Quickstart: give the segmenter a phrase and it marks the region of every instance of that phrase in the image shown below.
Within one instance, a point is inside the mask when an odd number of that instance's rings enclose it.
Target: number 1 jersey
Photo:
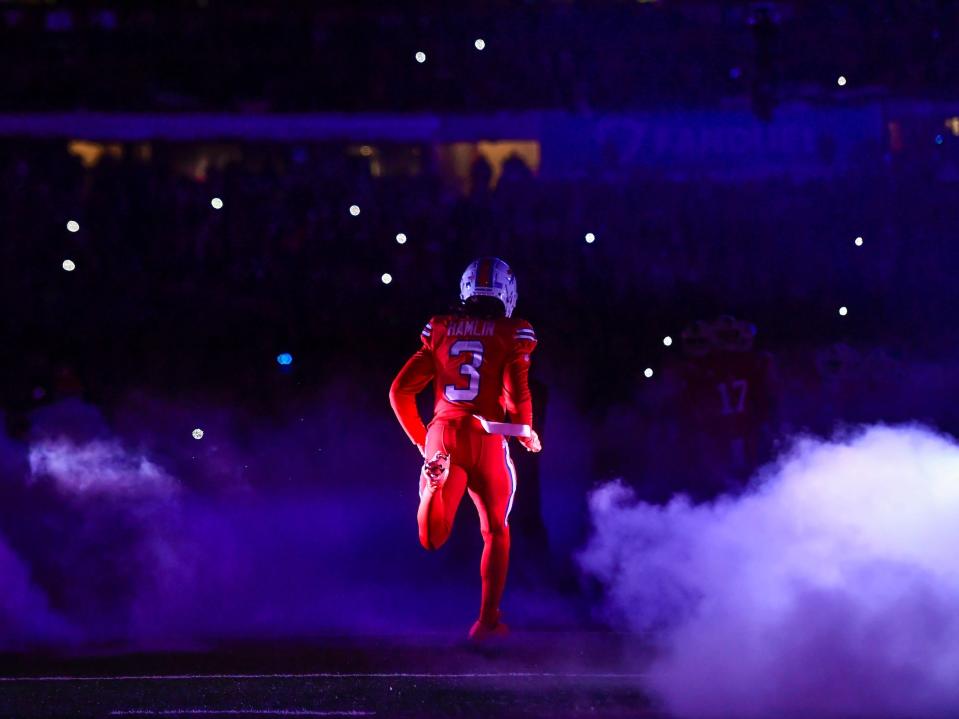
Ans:
[[[434,421],[477,414],[493,421],[508,419],[519,423],[532,424],[532,406],[528,385],[529,358],[536,345],[536,337],[531,325],[524,320],[509,318],[486,319],[457,315],[442,315],[431,318],[421,333],[422,346],[405,365],[394,381],[390,394],[391,403],[404,429],[417,445],[425,442],[426,430],[416,410],[415,396],[432,378],[435,388]]]

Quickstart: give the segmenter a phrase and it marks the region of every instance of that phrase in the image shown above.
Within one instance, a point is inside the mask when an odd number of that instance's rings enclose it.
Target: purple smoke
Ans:
[[[955,716],[959,709],[959,449],[953,440],[923,428],[875,426],[829,441],[802,439],[774,467],[767,469],[751,493],[695,507],[681,497],[662,507],[645,504],[621,483],[606,484],[590,496],[594,533],[580,560],[582,567],[605,584],[610,618],[640,634],[655,637],[661,648],[649,671],[649,684],[672,715],[691,717]]]
[[[76,443],[65,436],[55,440],[43,440],[32,445],[29,450],[30,482],[48,477],[60,494],[75,497],[88,497],[101,495],[109,499],[147,497],[172,498],[177,490],[177,483],[167,472],[144,456],[129,452],[117,441],[94,440],[86,443]]]
[[[0,605],[0,648],[19,648],[41,644],[80,649],[93,645],[152,647],[189,646],[225,638],[306,637],[324,634],[410,634],[423,631],[458,634],[474,620],[479,600],[479,537],[471,507],[465,505],[457,535],[467,546],[429,555],[420,549],[415,528],[418,456],[400,432],[382,396],[375,406],[353,387],[337,386],[300,400],[298,410],[270,420],[207,402],[173,402],[132,395],[107,415],[76,400],[44,408],[33,416],[29,438],[20,442],[1,436],[0,577],[5,587]],[[205,430],[201,441],[191,435],[197,426]]]

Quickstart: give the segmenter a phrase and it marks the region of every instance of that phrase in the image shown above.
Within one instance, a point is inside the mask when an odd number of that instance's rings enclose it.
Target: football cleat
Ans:
[[[490,626],[477,620],[470,629],[468,638],[471,642],[478,643],[504,638],[509,635],[509,629],[507,625],[501,621],[497,621],[495,625]]]
[[[438,450],[431,459],[425,461],[422,470],[422,476],[425,481],[425,487],[432,492],[442,487],[449,475],[450,461],[450,456]]]

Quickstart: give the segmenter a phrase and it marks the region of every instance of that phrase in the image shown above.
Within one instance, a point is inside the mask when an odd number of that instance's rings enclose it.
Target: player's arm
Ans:
[[[532,326],[524,322],[519,324],[515,332],[511,352],[504,370],[504,393],[506,408],[512,422],[533,426],[533,410],[531,394],[528,381],[531,355],[535,348],[537,342]],[[543,447],[534,429],[529,438],[518,438],[528,451],[539,452]]]
[[[389,394],[391,406],[402,428],[419,450],[421,454],[425,454],[425,447],[427,430],[417,408],[416,397],[434,377],[435,369],[431,344],[432,324],[428,323],[421,336],[422,346],[405,364],[392,383]]]

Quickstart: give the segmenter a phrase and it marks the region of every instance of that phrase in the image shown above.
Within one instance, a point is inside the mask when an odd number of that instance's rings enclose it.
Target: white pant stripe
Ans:
[[[508,472],[510,476],[511,484],[511,492],[505,516],[504,524],[508,527],[508,519],[512,508],[516,490],[516,471],[510,455],[508,441],[504,439],[505,459]]]

